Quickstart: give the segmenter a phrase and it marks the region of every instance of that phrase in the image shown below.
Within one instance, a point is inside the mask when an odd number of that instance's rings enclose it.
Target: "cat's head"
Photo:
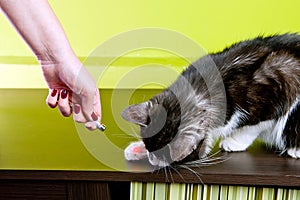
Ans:
[[[200,109],[192,105],[182,105],[181,101],[169,90],[165,90],[165,91],[145,102],[127,107],[122,114],[123,118],[140,126],[142,139],[148,152],[148,159],[152,165],[161,166],[167,166],[175,162],[180,162],[192,157],[198,156],[199,150],[204,139],[205,135],[200,126],[203,121],[197,117],[202,116],[201,111],[204,115],[205,109]]]

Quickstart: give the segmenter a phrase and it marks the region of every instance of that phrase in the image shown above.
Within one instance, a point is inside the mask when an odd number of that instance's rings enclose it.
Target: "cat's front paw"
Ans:
[[[144,141],[139,141],[137,142],[133,142],[125,149],[124,153],[125,159],[130,161],[131,160],[139,160],[143,159],[147,157],[147,151],[143,142]]]
[[[296,148],[290,148],[287,150],[287,154],[292,157],[297,159],[300,158],[300,148],[294,147]]]
[[[220,148],[225,151],[230,152],[234,152],[245,151],[249,145],[247,144],[245,144],[241,143],[233,138],[229,137],[227,138],[226,138],[220,142]]]

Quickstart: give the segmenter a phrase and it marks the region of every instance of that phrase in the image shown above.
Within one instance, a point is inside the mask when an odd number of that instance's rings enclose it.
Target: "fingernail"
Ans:
[[[57,92],[56,88],[55,90],[54,88],[51,93],[51,96],[54,97],[56,96]]]
[[[62,90],[61,93],[61,98],[64,99],[67,97],[67,90]]]
[[[98,120],[98,116],[93,112],[91,116],[94,121],[97,121]]]
[[[74,107],[74,113],[77,114],[80,112],[80,106],[75,104]]]

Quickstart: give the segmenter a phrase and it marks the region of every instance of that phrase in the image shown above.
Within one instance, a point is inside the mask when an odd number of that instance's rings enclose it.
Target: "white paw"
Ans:
[[[296,158],[300,158],[300,148],[298,147],[299,148],[294,147],[296,148],[292,148],[288,149],[287,154],[292,157],[298,159]]]
[[[230,137],[226,138],[220,142],[220,148],[228,152],[230,152],[245,151],[247,149],[248,145],[249,144],[244,144],[239,142],[236,140]]]
[[[126,160],[139,160],[143,159],[147,157],[147,151],[143,142],[144,141],[139,141],[137,142],[132,142],[124,151],[124,155]]]

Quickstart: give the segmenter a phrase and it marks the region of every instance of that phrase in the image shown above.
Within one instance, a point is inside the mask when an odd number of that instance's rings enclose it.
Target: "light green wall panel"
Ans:
[[[215,0],[209,1],[205,0],[187,0],[183,1],[159,0],[146,1],[134,0],[113,0],[109,1],[97,0],[89,0],[85,1],[79,0],[49,0],[64,27],[71,43],[77,55],[81,57],[85,57],[89,55],[92,50],[104,41],[119,33],[142,27],[157,27],[169,29],[177,31],[195,40],[209,51],[214,51],[222,49],[223,47],[239,40],[255,36],[261,34],[268,34],[288,32],[298,32],[300,29],[300,14],[299,9],[300,5],[300,1],[296,0],[265,0],[267,1],[255,0],[248,1],[240,0]],[[32,56],[31,52],[18,36],[4,17],[0,14],[0,56]]]

